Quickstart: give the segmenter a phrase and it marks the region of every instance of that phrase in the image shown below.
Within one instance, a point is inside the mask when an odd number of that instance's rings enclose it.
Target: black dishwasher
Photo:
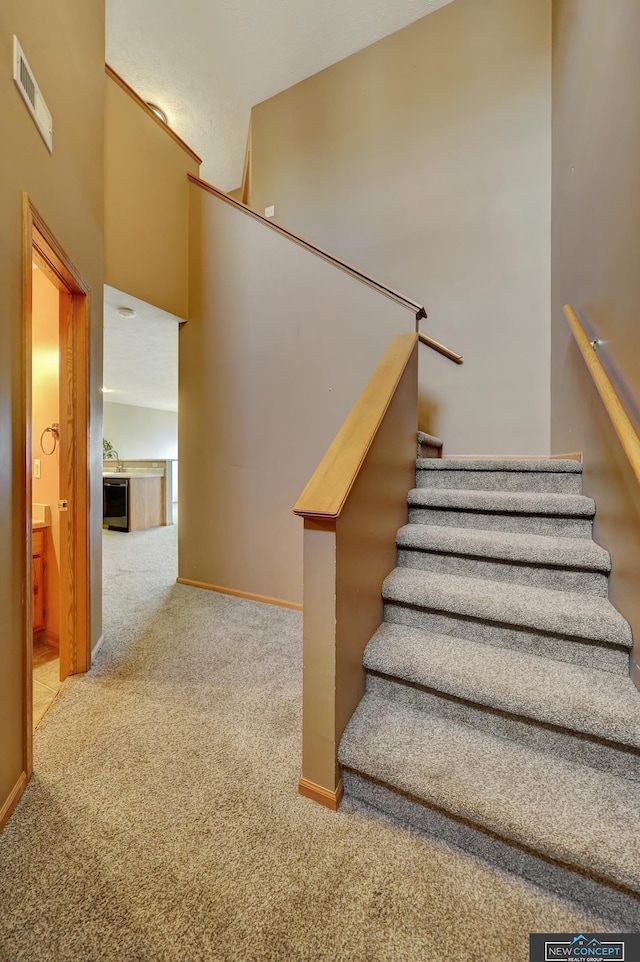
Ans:
[[[128,479],[103,478],[103,525],[110,530],[129,531],[128,488]]]

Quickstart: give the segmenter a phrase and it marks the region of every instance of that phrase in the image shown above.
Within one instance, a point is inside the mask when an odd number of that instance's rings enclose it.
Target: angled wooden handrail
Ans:
[[[415,348],[418,338],[417,334],[395,335],[374,372],[298,500],[293,510],[295,515],[317,519],[335,519],[339,517],[364,461]]]
[[[464,363],[463,356],[455,352],[439,342],[421,332],[418,332],[419,341],[455,363],[460,365]]]
[[[592,344],[584,330],[574,309],[569,305],[565,305],[564,313],[582,355],[623,449],[628,459],[638,484],[640,484],[640,439],[596,353]]]
[[[230,197],[220,190],[192,174],[188,174],[188,180],[227,203],[243,211],[248,215],[301,246],[348,274],[402,306],[412,311],[416,319],[416,328],[420,319],[428,317],[424,306],[408,298],[300,236],[258,213],[243,203]]]
[[[162,120],[157,115],[140,96],[109,64],[105,64],[105,71],[107,75],[111,79],[152,119],[195,161],[198,166],[202,165],[202,160],[175,132],[171,127]]]

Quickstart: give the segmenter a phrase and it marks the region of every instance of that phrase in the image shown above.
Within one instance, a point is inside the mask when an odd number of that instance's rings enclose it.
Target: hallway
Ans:
[[[392,825],[365,807],[346,799],[337,815],[297,795],[300,751],[301,616],[296,612],[175,585],[177,529],[171,526],[127,535],[104,532],[105,641],[90,675],[70,680],[35,733],[35,775],[0,840],[0,962],[180,962],[330,960],[409,962],[428,958],[509,962],[528,958],[528,932],[605,931],[608,924],[442,843]]]

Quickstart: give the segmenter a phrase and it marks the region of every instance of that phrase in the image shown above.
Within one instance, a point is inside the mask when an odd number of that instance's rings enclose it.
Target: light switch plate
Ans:
[[[273,205],[266,207],[264,212],[264,216],[268,218],[271,218],[275,216],[275,207],[276,206]]]
[[[37,479],[41,478],[41,459],[34,459],[33,468],[33,476]]]

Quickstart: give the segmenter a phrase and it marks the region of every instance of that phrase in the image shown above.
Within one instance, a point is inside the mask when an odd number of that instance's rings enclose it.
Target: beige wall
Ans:
[[[199,165],[140,105],[109,76],[106,80],[105,115],[105,283],[141,299],[179,317],[186,318],[188,298],[188,198],[187,173],[198,174]]]
[[[426,305],[429,316],[421,328],[466,356],[461,370],[423,348],[420,359],[421,427],[443,437],[447,453],[549,453],[549,351],[551,28],[550,0],[458,0],[450,5],[255,107],[252,113],[252,206],[259,211],[274,203],[277,220]]]
[[[0,610],[3,619],[0,634],[0,808],[15,786],[23,770],[22,703],[22,565],[25,547],[21,518],[23,443],[21,416],[22,357],[21,348],[22,191],[26,191],[93,291],[90,356],[91,392],[92,470],[100,477],[102,314],[104,11],[102,2],[87,3],[82,0],[61,0],[53,10],[44,0],[5,0],[0,6],[0,44],[4,66],[0,83],[0,112],[4,132],[0,166],[0,285],[4,307],[0,313],[0,525]],[[54,119],[54,151],[50,156],[11,78],[12,36],[17,33]],[[95,642],[99,636],[101,621],[101,489],[92,489],[91,563],[92,629]]]
[[[598,353],[626,398],[625,402],[640,429],[640,269],[640,61],[636,44],[640,29],[640,5],[634,0],[606,4],[596,0],[554,0],[554,41],[552,285],[552,447],[553,451],[582,450],[585,463],[585,492],[596,499],[595,539],[612,553],[611,600],[628,619],[634,631],[636,664],[640,637],[640,493],[564,319],[561,307],[568,301],[603,343]]]
[[[57,509],[60,487],[59,445],[52,452],[53,442],[52,434],[46,434],[41,442],[42,432],[54,422],[60,422],[59,407],[60,377],[59,350],[59,291],[39,268],[32,271],[33,284],[32,291],[32,458],[40,460],[40,479],[32,475],[32,502],[49,505],[51,512],[51,525],[47,532],[46,564],[45,625],[48,633],[57,637],[59,633],[60,584],[59,580],[60,558],[60,517]]]
[[[103,436],[109,440],[117,451],[121,459],[149,459],[176,460],[178,447],[178,417],[177,412],[130,405],[104,402]]]
[[[222,200],[191,184],[190,317],[180,330],[179,369],[180,504],[179,577],[297,603],[302,602],[302,524],[291,512],[294,504],[394,335],[414,330],[414,315]]]

